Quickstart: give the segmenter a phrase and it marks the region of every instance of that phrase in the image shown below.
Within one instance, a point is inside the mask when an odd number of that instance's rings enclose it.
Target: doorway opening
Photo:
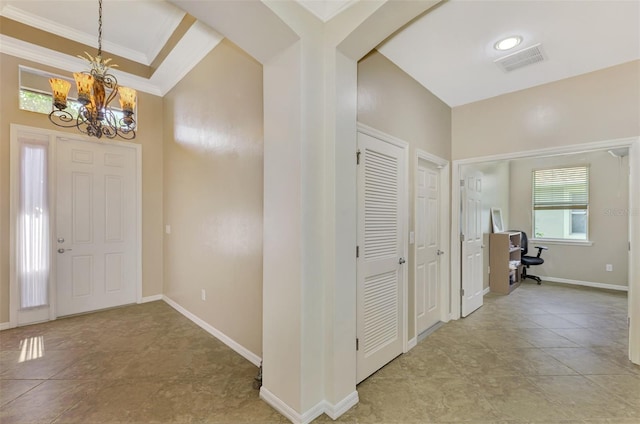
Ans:
[[[565,163],[570,155],[584,155],[598,153],[610,157],[607,151],[613,149],[630,149],[629,166],[632,172],[639,164],[637,154],[640,149],[640,139],[627,139],[548,149],[528,152],[454,161],[454,180],[458,180],[467,167],[476,168],[506,161],[516,161],[553,160]],[[618,241],[619,247],[622,249],[618,255],[627,259],[621,266],[626,273],[629,289],[628,314],[630,318],[629,345],[630,358],[640,358],[640,337],[632,331],[637,313],[637,302],[633,303],[640,289],[637,285],[640,271],[634,261],[628,260],[631,253],[629,248],[637,237],[638,227],[638,218],[632,213],[639,203],[637,182],[632,177],[629,181],[628,192],[620,194],[628,201],[626,208],[622,206],[619,219],[627,221],[628,226]],[[514,220],[509,217],[509,209],[505,221],[510,230],[516,224],[526,231],[531,231],[531,212],[529,207],[519,207],[522,203],[516,198],[512,198],[511,193],[515,193],[530,203],[531,199],[526,190],[531,180],[530,174],[525,185],[514,186],[514,178],[510,178],[507,184],[511,184],[508,198],[512,205],[511,212],[521,215]],[[452,290],[460,297],[464,283],[461,278],[464,264],[460,265],[461,252],[460,243],[453,242],[461,232],[460,221],[454,221],[452,226],[452,248],[454,256],[452,263]],[[591,218],[596,218],[595,213],[599,214],[598,219],[611,218],[609,208],[599,207],[597,211],[590,208]],[[560,278],[550,275],[551,279],[561,283],[574,283],[589,282],[588,278]],[[617,181],[613,190],[611,186],[602,190],[617,194],[619,185]],[[460,204],[461,200],[460,194],[454,191],[453,204]],[[455,302],[452,307],[457,308],[456,317],[461,317],[460,304]],[[617,161],[615,166],[616,172],[609,172],[618,179]],[[549,248],[561,249],[563,244],[555,244]],[[523,172],[521,168],[514,168],[517,172]],[[489,270],[482,270],[485,277]],[[549,249],[547,257],[552,257]],[[605,262],[601,266],[605,271]],[[493,203],[491,207],[500,206]],[[611,288],[605,284],[603,288]],[[621,177],[626,180],[627,175]],[[583,245],[590,246],[589,242]],[[487,208],[487,216],[490,208]]]

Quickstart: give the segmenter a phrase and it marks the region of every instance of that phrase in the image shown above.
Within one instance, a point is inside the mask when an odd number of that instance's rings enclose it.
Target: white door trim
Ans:
[[[395,137],[364,124],[357,122],[357,131],[362,133],[389,143],[402,149],[405,163],[406,164],[403,178],[405,187],[404,191],[401,193],[402,197],[400,200],[405,206],[405,215],[402,220],[403,232],[405,235],[405,241],[402,254],[403,258],[408,258],[408,234],[409,212],[408,202],[409,196],[409,143],[405,141]],[[407,353],[409,349],[408,332],[408,266],[403,267],[403,314],[403,353]]]
[[[135,240],[136,262],[137,266],[135,282],[136,286],[136,303],[142,303],[142,148],[140,144],[123,141],[105,140],[97,140],[79,133],[75,134],[48,129],[14,124],[10,124],[10,239],[9,254],[10,258],[9,271],[9,284],[10,314],[9,329],[18,326],[17,318],[19,298],[19,292],[17,284],[16,267],[15,231],[16,225],[19,189],[19,151],[18,136],[21,131],[48,137],[48,164],[50,215],[51,263],[49,293],[50,304],[49,309],[49,319],[52,320],[57,318],[56,303],[56,296],[57,288],[54,250],[56,246],[55,234],[56,216],[55,206],[56,202],[56,186],[55,182],[56,170],[56,145],[55,140],[59,138],[83,140],[87,142],[118,145],[124,145],[135,150],[136,154],[136,194],[135,207],[136,223]]]
[[[415,159],[414,170],[417,171],[420,159],[436,165],[439,169],[440,188],[440,214],[439,237],[442,251],[444,252],[441,257],[440,276],[440,295],[441,315],[440,320],[448,323],[450,315],[450,304],[449,300],[450,282],[450,269],[447,265],[450,258],[449,235],[450,221],[450,162],[447,160],[427,152],[421,149],[416,149],[416,155]],[[413,265],[414,273],[414,293],[416,293],[417,283],[417,279],[416,268],[417,264],[414,257]],[[417,193],[414,192],[414,220],[417,216]],[[414,172],[414,188],[418,185],[417,176],[417,172]],[[417,312],[414,316],[414,326],[417,334]],[[414,311],[417,310],[417,298],[414,296]]]
[[[452,192],[452,205],[455,206],[451,212],[451,319],[459,319],[461,315],[460,304],[461,272],[460,268],[461,252],[459,240],[460,234],[459,210],[461,200],[460,191],[457,183],[460,179],[460,166],[468,164],[477,164],[485,162],[567,154],[626,147],[630,148],[629,163],[631,174],[629,190],[629,238],[631,245],[630,255],[638,256],[640,248],[640,137],[632,137],[618,139],[556,147],[456,160],[452,161],[452,180],[454,188]],[[628,313],[630,320],[629,345],[629,357],[635,363],[640,364],[640,262],[631,260],[630,256],[629,265],[629,308]]]

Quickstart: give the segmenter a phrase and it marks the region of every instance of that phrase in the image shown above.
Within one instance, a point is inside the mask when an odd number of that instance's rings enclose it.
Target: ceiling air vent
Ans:
[[[510,72],[523,67],[546,60],[541,44],[537,44],[513,53],[498,59],[494,61],[503,71]]]

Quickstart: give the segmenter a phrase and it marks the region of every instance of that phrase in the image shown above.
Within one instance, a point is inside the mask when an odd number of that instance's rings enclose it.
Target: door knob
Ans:
[[[65,253],[65,251],[70,251],[73,249],[68,249],[60,248],[56,251],[58,251],[58,253]]]
[[[60,243],[64,243],[65,239],[61,237],[57,239],[57,242]]]
[[[436,253],[438,256],[442,255],[446,252],[440,250],[439,248]]]
[[[405,263],[406,262],[404,258],[401,257],[399,260],[399,264],[401,265]]]

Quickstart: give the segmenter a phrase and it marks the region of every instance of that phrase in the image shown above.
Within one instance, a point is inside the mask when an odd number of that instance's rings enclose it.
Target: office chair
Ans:
[[[532,265],[540,265],[544,263],[544,259],[541,258],[541,254],[543,250],[548,250],[548,248],[544,246],[535,246],[538,250],[537,256],[527,256],[528,250],[528,239],[527,235],[524,231],[520,231],[521,233],[521,264],[523,265],[523,269],[521,277],[522,280],[528,278],[532,279],[536,281],[538,285],[541,285],[541,280],[538,276],[527,274],[527,269]]]

